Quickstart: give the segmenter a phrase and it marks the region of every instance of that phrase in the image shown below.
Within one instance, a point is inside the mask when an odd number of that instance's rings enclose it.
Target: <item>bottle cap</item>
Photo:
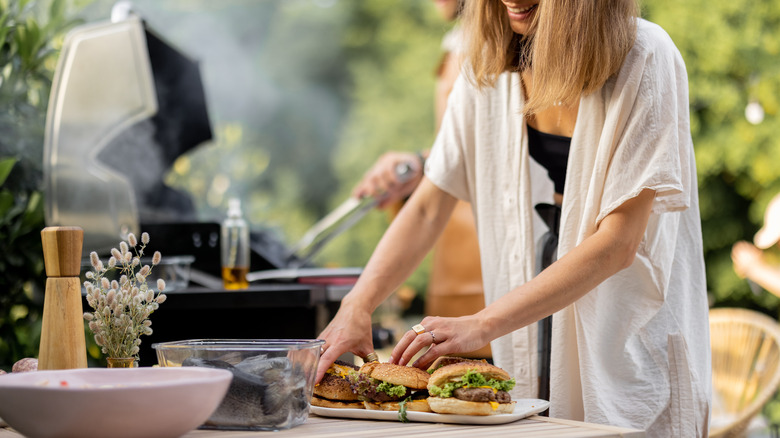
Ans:
[[[230,198],[228,204],[228,217],[237,218],[242,216],[241,207],[241,203],[240,199],[236,198]]]

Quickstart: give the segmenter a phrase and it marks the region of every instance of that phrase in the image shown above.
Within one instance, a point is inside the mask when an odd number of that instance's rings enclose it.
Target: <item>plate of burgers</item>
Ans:
[[[343,379],[349,382],[353,395],[363,404],[363,408],[343,403],[326,405],[312,399],[312,413],[323,416],[360,419],[467,424],[502,424],[512,422],[545,411],[549,406],[549,402],[541,399],[528,399],[512,400],[509,392],[514,386],[514,380],[502,369],[481,360],[447,357],[441,357],[426,372],[413,367],[377,362],[367,363],[358,369],[342,370]],[[334,374],[338,376],[340,364],[334,364]],[[327,376],[318,386],[322,386]],[[351,397],[344,393],[341,397]]]

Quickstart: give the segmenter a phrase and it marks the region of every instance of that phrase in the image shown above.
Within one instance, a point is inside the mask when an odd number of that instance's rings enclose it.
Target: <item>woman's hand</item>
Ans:
[[[418,185],[422,177],[423,171],[419,156],[415,153],[397,152],[386,152],[377,161],[366,173],[361,180],[353,190],[352,195],[357,198],[374,197],[380,200],[378,207],[383,208],[410,195]],[[404,183],[399,178],[395,168],[404,163],[409,163],[412,174]]]
[[[390,362],[405,365],[420,351],[425,347],[429,347],[427,351],[414,362],[413,366],[425,369],[437,358],[443,355],[467,352],[476,350],[486,345],[490,339],[482,329],[476,314],[457,318],[429,317],[424,318],[421,323],[425,331],[419,334],[410,329],[404,335],[397,344],[391,355]]]
[[[749,243],[744,241],[741,241],[734,244],[732,250],[731,255],[735,272],[742,278],[750,277],[749,272],[752,268],[763,264],[763,255],[761,250]]]
[[[371,313],[343,302],[341,307],[333,319],[317,338],[326,340],[322,347],[323,352],[320,358],[315,382],[319,382],[329,367],[338,357],[347,352],[351,352],[359,357],[364,358],[373,351]]]

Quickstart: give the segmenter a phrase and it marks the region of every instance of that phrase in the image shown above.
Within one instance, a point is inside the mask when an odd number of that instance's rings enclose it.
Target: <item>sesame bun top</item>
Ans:
[[[430,375],[426,372],[415,367],[405,366],[387,363],[369,362],[361,366],[359,372],[366,374],[370,377],[379,380],[387,382],[394,385],[402,385],[412,389],[426,389]]]
[[[435,371],[430,377],[429,384],[429,388],[433,385],[440,387],[449,382],[459,381],[464,374],[469,371],[473,371],[481,374],[487,379],[495,379],[501,381],[509,380],[510,376],[506,371],[493,365],[476,361],[465,361],[444,366]]]

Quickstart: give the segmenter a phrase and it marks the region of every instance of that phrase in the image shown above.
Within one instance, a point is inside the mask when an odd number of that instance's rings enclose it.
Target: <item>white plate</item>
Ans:
[[[217,407],[226,392],[233,375],[227,370],[188,367],[184,368],[81,369],[40,371],[0,375],[0,415],[14,429],[29,438],[90,437],[130,438],[135,437],[156,438],[178,437],[202,424]]]
[[[440,423],[486,425],[510,423],[544,411],[549,407],[549,401],[538,399],[521,399],[516,400],[514,412],[510,414],[501,414],[485,416],[478,416],[445,414],[411,411],[407,411],[407,417],[408,421]],[[311,412],[320,416],[370,420],[380,420],[399,421],[398,411],[384,411],[360,409],[346,409],[311,406]]]

